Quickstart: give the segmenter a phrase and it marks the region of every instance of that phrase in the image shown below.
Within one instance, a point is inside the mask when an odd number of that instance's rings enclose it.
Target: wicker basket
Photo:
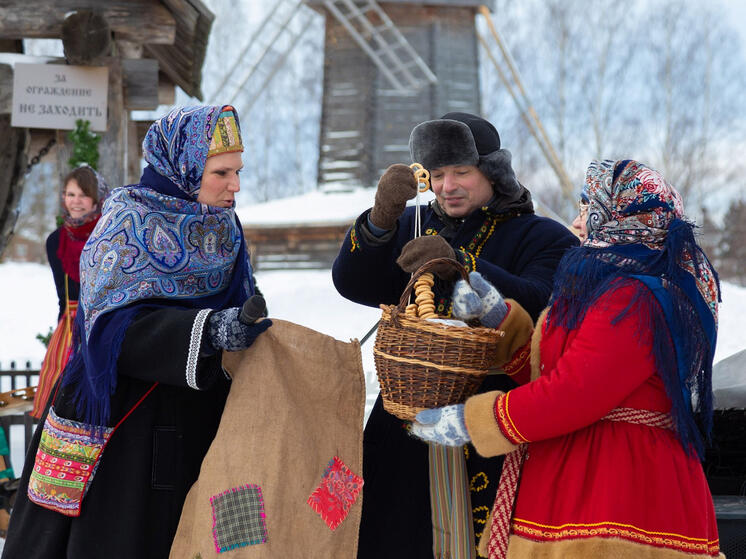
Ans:
[[[421,275],[437,266],[453,266],[467,282],[468,275],[464,267],[455,260],[442,258],[430,261],[415,272],[404,290],[398,305],[381,305],[382,313],[374,347],[374,357],[384,408],[390,413],[404,420],[412,420],[420,410],[462,402],[476,392],[494,361],[495,350],[503,333],[497,330],[480,327],[448,326],[405,314],[404,310],[416,280]]]

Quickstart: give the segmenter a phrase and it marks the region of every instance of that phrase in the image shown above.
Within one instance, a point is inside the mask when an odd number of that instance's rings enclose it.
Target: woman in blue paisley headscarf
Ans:
[[[256,291],[241,226],[234,212],[243,149],[238,116],[232,106],[200,106],[175,109],[152,124],[142,145],[147,165],[138,184],[116,188],[103,206],[102,216],[82,251],[80,305],[74,328],[73,353],[30,445],[2,558],[168,557],[186,493],[199,474],[200,464],[216,432],[230,383],[221,366],[221,352],[243,350],[272,323],[266,318],[254,322],[239,319],[242,304]]]

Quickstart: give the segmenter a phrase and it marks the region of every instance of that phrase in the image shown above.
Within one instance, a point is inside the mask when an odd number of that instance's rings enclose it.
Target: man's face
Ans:
[[[465,217],[477,209],[487,204],[493,195],[493,189],[491,183],[475,165],[450,165],[430,170],[431,185],[438,202],[448,216],[458,218]]]

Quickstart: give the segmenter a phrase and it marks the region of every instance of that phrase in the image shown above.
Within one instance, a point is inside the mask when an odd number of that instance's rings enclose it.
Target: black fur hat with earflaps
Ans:
[[[415,126],[411,133],[409,143],[410,153],[413,161],[422,164],[426,169],[430,170],[449,165],[475,165],[492,182],[495,193],[504,196],[515,196],[521,189],[511,164],[512,155],[508,150],[500,148],[500,137],[494,126],[486,120],[478,116],[467,113],[451,112],[436,120],[425,121]]]

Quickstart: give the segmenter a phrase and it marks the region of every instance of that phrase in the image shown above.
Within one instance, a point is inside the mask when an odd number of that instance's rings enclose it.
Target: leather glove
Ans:
[[[500,325],[507,314],[508,308],[504,299],[497,289],[484,279],[478,271],[469,273],[470,286],[465,280],[461,279],[456,282],[452,296],[453,304],[452,312],[454,317],[462,320],[479,319],[482,325],[489,328],[496,328]]]
[[[209,317],[206,324],[205,337],[208,352],[215,353],[219,350],[236,351],[247,349],[261,333],[268,329],[272,324],[271,319],[261,319],[247,323],[239,319],[242,308],[236,307],[226,309],[212,313]]]
[[[431,260],[438,258],[445,258],[456,259],[456,255],[454,250],[443,237],[436,235],[426,235],[411,240],[405,244],[399,257],[396,262],[405,272],[412,273],[416,271],[423,265]],[[446,265],[433,267],[432,272],[444,279],[452,279],[457,273],[455,269]]]
[[[379,180],[375,197],[374,205],[369,217],[374,226],[387,230],[393,229],[398,219],[405,210],[407,200],[414,198],[417,193],[417,182],[411,168],[402,164],[394,164],[389,167]]]
[[[464,419],[464,404],[456,404],[438,408],[423,410],[416,415],[411,431],[414,435],[426,441],[448,446],[461,446],[471,441]]]

